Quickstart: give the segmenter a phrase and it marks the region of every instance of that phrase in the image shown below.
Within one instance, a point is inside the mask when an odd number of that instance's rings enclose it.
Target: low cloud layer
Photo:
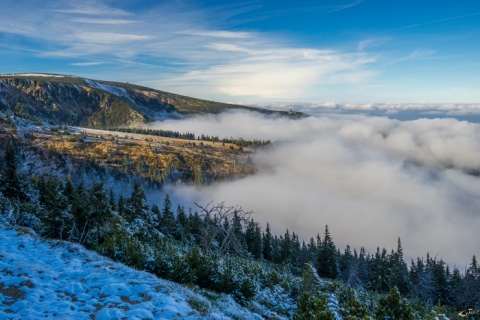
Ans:
[[[189,204],[194,202],[207,203],[213,199],[254,211],[254,217],[265,226],[268,220],[276,234],[282,234],[288,228],[307,240],[318,233],[322,234],[324,226],[328,224],[337,245],[342,249],[347,244],[357,248],[364,245],[371,253],[379,247],[395,248],[397,237],[401,237],[406,253],[409,257],[424,256],[427,252],[463,269],[475,253],[478,257],[478,231],[480,227],[480,179],[477,175],[480,171],[480,125],[473,123],[451,119],[400,121],[386,118],[338,115],[306,118],[299,120],[266,117],[255,113],[236,112],[219,115],[156,123],[151,125],[164,129],[193,132],[224,137],[242,137],[246,139],[268,139],[280,142],[256,153],[253,158],[259,173],[241,180],[200,188],[171,186],[169,192]]]

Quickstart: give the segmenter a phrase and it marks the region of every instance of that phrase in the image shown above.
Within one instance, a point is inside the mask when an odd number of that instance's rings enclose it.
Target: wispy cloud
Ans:
[[[461,19],[474,16],[480,15],[480,12],[475,12],[473,13],[444,18],[425,22],[421,22],[404,26],[399,27],[386,30],[379,32],[382,33],[386,33],[393,32],[416,27],[434,24],[450,21],[455,20]]]
[[[104,62],[78,62],[74,63],[71,63],[72,66],[76,66],[85,67],[99,65],[104,64]]]
[[[111,2],[89,1],[81,3],[46,1],[25,15],[22,6],[12,4],[9,14],[1,14],[0,32],[9,32],[43,43],[41,56],[90,61],[127,60],[146,66],[143,83],[185,94],[203,96],[205,87],[222,99],[229,97],[289,98],[293,99],[305,93],[305,88],[312,93],[317,85],[343,82],[348,83],[365,81],[377,74],[369,68],[378,60],[364,52],[303,47],[294,45],[277,35],[258,32],[233,31],[220,23],[211,23],[209,17],[202,12],[172,5],[155,6],[141,12],[131,12],[115,7]],[[147,71],[147,64],[156,66],[163,72],[152,73],[151,69]],[[358,5],[360,0],[342,5],[338,10]],[[87,66],[73,60],[70,65]]]
[[[209,37],[220,38],[243,39],[252,37],[252,34],[248,32],[234,32],[230,31],[214,30],[185,30],[183,31],[179,31],[178,34]]]
[[[137,21],[132,20],[118,19],[104,19],[84,18],[78,18],[71,20],[74,22],[91,24],[95,24],[116,25],[122,25],[129,24],[137,22]]]
[[[378,46],[383,44],[389,41],[390,39],[386,37],[372,37],[363,40],[358,43],[358,50],[361,51],[365,50],[365,49]]]
[[[126,34],[110,32],[87,32],[83,33],[79,33],[74,36],[81,41],[94,44],[98,43],[109,44],[130,42],[146,40],[152,39],[152,36],[146,35],[130,34]]]
[[[201,83],[218,88],[219,92],[232,96],[255,96],[268,99],[273,98],[298,98],[307,91],[312,91],[320,84],[343,82],[360,82],[373,76],[368,70],[368,64],[375,62],[374,58],[353,54],[322,50],[302,49],[291,49],[283,48],[259,50],[249,49],[240,49],[243,47],[229,47],[224,45],[216,48],[223,50],[230,49],[234,52],[243,54],[227,64],[223,63],[203,70],[191,71],[184,75],[168,80],[177,86],[189,86],[189,91]]]
[[[344,10],[349,9],[362,3],[365,0],[356,0],[352,2],[342,5],[338,5],[333,7],[327,10],[329,11],[326,12],[335,12]]]

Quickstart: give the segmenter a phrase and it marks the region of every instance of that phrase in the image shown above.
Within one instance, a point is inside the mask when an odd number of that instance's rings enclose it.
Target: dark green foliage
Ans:
[[[265,231],[264,235],[263,233],[262,242],[263,258],[268,261],[272,261],[273,259],[272,237],[270,227],[268,222]]]
[[[211,136],[202,134],[196,138],[195,134],[187,132],[185,133],[181,133],[176,131],[166,130],[153,129],[133,128],[114,128],[108,127],[115,131],[148,135],[157,136],[180,139],[189,140],[197,140],[217,142],[228,143],[234,144],[240,148],[247,147],[258,147],[267,145],[272,142],[269,140],[250,140],[227,138],[220,139],[216,136]]]
[[[396,287],[393,287],[387,295],[379,300],[379,305],[375,313],[375,318],[379,320],[389,319],[394,320],[412,320],[416,319],[413,312],[412,308],[408,305],[404,298],[401,297],[400,293]]]
[[[14,142],[10,141],[7,146],[5,150],[5,166],[1,173],[0,180],[0,191],[4,197],[21,201],[28,201],[29,197],[27,193],[28,186],[25,181],[25,177],[20,173],[19,168],[18,150],[14,144]]]
[[[369,319],[368,315],[368,311],[366,307],[359,302],[356,296],[356,292],[353,289],[349,288],[348,292],[348,296],[347,300],[342,309],[341,314],[345,320],[368,319]]]
[[[304,292],[300,298],[297,305],[297,309],[294,314],[293,317],[294,320],[334,320],[335,318],[333,312],[329,310],[327,304],[326,297],[319,297],[309,294],[308,292]]]
[[[262,259],[262,245],[261,230],[259,225],[252,219],[248,222],[245,234],[245,241],[247,246],[247,250],[253,258],[258,259]]]
[[[318,249],[318,274],[322,277],[333,279],[337,278],[339,274],[338,257],[336,247],[331,237],[327,226],[325,226],[324,238],[320,245]]]
[[[102,243],[102,235],[100,234],[100,230],[107,223],[111,216],[111,209],[109,200],[105,189],[103,183],[94,183],[90,191],[89,197],[90,201],[89,211],[86,212],[86,216],[89,221],[90,235],[92,237],[94,237],[94,242],[98,243]]]
[[[63,188],[54,177],[49,177],[46,179],[41,179],[39,183],[40,197],[40,202],[44,209],[44,213],[46,225],[46,234],[48,237],[64,239],[67,232],[71,227],[72,219],[70,208],[67,197],[63,195],[62,190]]]
[[[159,225],[160,226],[160,230],[163,234],[178,238],[176,223],[175,216],[172,210],[171,209],[172,204],[168,193],[165,194],[163,210],[161,212],[161,217]]]
[[[149,214],[149,209],[144,191],[142,187],[138,181],[136,181],[133,186],[132,192],[130,198],[127,200],[125,208],[125,217],[127,221],[132,222],[137,219],[146,219],[147,222],[152,223],[154,218]]]
[[[312,265],[307,263],[305,267],[305,269],[302,275],[302,292],[306,292],[310,294],[311,295],[315,295],[319,293],[322,287],[322,285],[319,277],[315,269]]]

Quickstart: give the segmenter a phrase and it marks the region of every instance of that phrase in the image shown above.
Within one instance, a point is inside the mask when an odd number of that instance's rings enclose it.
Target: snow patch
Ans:
[[[110,93],[118,97],[125,98],[126,98],[131,101],[131,100],[125,88],[100,83],[87,79],[86,78],[85,83],[91,87],[99,89]]]
[[[78,77],[70,75],[49,74],[47,74],[49,73],[17,73],[13,74],[4,74],[1,76],[22,76],[41,77],[54,77],[58,78],[69,77],[73,77],[78,78]]]
[[[206,301],[204,297],[172,282],[159,279],[149,273],[137,271],[103,257],[76,244],[58,241],[44,241],[30,231],[23,229],[14,230],[8,229],[0,221],[0,319],[62,318],[67,319],[142,319],[231,319],[230,317],[249,319],[256,319],[260,317],[242,309],[230,299],[226,299],[217,307],[207,304],[208,310],[196,310],[194,301]],[[231,310],[222,311],[224,306]]]

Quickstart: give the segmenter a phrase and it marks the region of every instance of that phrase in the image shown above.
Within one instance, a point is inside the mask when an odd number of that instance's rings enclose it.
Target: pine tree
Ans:
[[[117,209],[116,203],[115,201],[115,197],[112,189],[110,189],[109,192],[109,202],[111,210],[116,211]]]
[[[62,239],[66,236],[67,232],[71,228],[70,224],[73,223],[73,218],[70,214],[70,207],[66,198],[61,191],[62,187],[52,176],[47,179],[40,182],[40,200],[45,210],[47,230],[47,236]]]
[[[125,199],[124,201],[123,195],[120,194],[117,204],[117,209],[118,213],[122,216],[124,216],[126,212]]]
[[[0,190],[5,198],[16,199],[22,201],[28,201],[29,199],[27,189],[27,185],[25,181],[25,177],[19,173],[19,168],[18,151],[12,141],[7,146],[5,152],[5,167],[1,174],[0,181]]]
[[[415,318],[412,308],[408,305],[406,301],[401,297],[400,293],[396,287],[393,287],[388,294],[384,297],[379,299],[379,305],[375,313],[375,318],[381,320],[385,319],[396,320],[414,320]]]
[[[328,225],[325,228],[324,238],[319,248],[318,259],[318,274],[322,277],[333,279],[337,278],[339,272],[337,251],[334,243],[330,235]]]
[[[137,219],[142,219],[147,220],[144,222],[150,223],[153,219],[149,214],[149,209],[144,191],[139,182],[135,182],[133,186],[132,192],[130,198],[128,199],[126,211],[127,220],[131,222]]]
[[[187,238],[188,222],[187,216],[186,216],[184,207],[178,204],[177,209],[176,220],[177,230],[178,236],[179,234],[178,240],[182,240]]]
[[[349,286],[347,293],[349,297],[345,297],[347,302],[344,305],[343,309],[341,310],[341,314],[345,320],[372,319],[368,315],[368,311],[366,307],[359,302],[356,295],[356,291]]]
[[[326,297],[322,297],[320,298],[310,294],[308,292],[304,292],[301,296],[298,302],[296,311],[293,315],[293,320],[334,320],[335,317],[333,313],[328,307]]]
[[[89,197],[90,209],[88,213],[88,217],[90,221],[91,229],[93,233],[94,240],[96,244],[100,243],[103,236],[100,232],[101,228],[105,227],[104,224],[110,219],[111,215],[111,211],[109,199],[107,194],[105,190],[104,184],[100,182],[101,183],[94,183],[89,193]]]
[[[288,229],[287,229],[284,235],[284,237],[281,246],[281,254],[280,252],[281,257],[281,261],[284,263],[291,263],[292,251],[292,246],[290,234]]]
[[[164,205],[161,214],[161,223],[160,221],[161,228],[161,232],[167,235],[169,235],[173,237],[175,232],[176,232],[176,223],[174,214],[172,210],[171,209],[171,201],[168,193],[166,193],[165,196],[164,201]]]
[[[262,242],[263,242],[262,248],[263,252],[263,258],[268,261],[272,261],[273,259],[272,237],[269,224],[268,222],[267,224],[264,235],[263,236]]]
[[[63,194],[67,199],[69,203],[73,203],[73,202],[75,199],[75,191],[71,178],[70,174],[68,174],[67,179],[67,181],[63,189]]]
[[[259,260],[262,259],[262,244],[261,229],[257,222],[255,227],[255,231],[253,241],[253,252],[252,252],[255,259]]]
[[[162,229],[162,224],[161,226],[162,220],[162,214],[159,208],[156,204],[153,204],[151,208],[152,215],[154,216],[157,223],[156,224],[155,226],[161,233]]]
[[[84,184],[83,181],[77,186],[75,193],[74,199],[72,205],[72,209],[71,209],[74,219],[76,227],[77,225],[79,235],[77,241],[82,244],[86,240],[86,236],[88,232],[87,227],[89,221],[86,212],[90,212],[90,205],[89,196]]]
[[[390,258],[390,267],[391,273],[390,286],[396,286],[399,290],[401,294],[408,294],[410,285],[408,277],[408,269],[406,264],[403,258],[403,249],[400,238],[398,238],[397,243],[397,251],[393,253]]]
[[[318,294],[322,286],[321,281],[315,269],[311,264],[307,263],[305,266],[305,269],[302,275],[302,292],[306,292],[310,294],[310,295],[314,295]]]
[[[253,217],[247,224],[245,232],[245,239],[247,247],[247,251],[251,254],[253,255],[253,250],[254,242],[253,244],[254,239],[255,229],[255,223],[253,219]]]

